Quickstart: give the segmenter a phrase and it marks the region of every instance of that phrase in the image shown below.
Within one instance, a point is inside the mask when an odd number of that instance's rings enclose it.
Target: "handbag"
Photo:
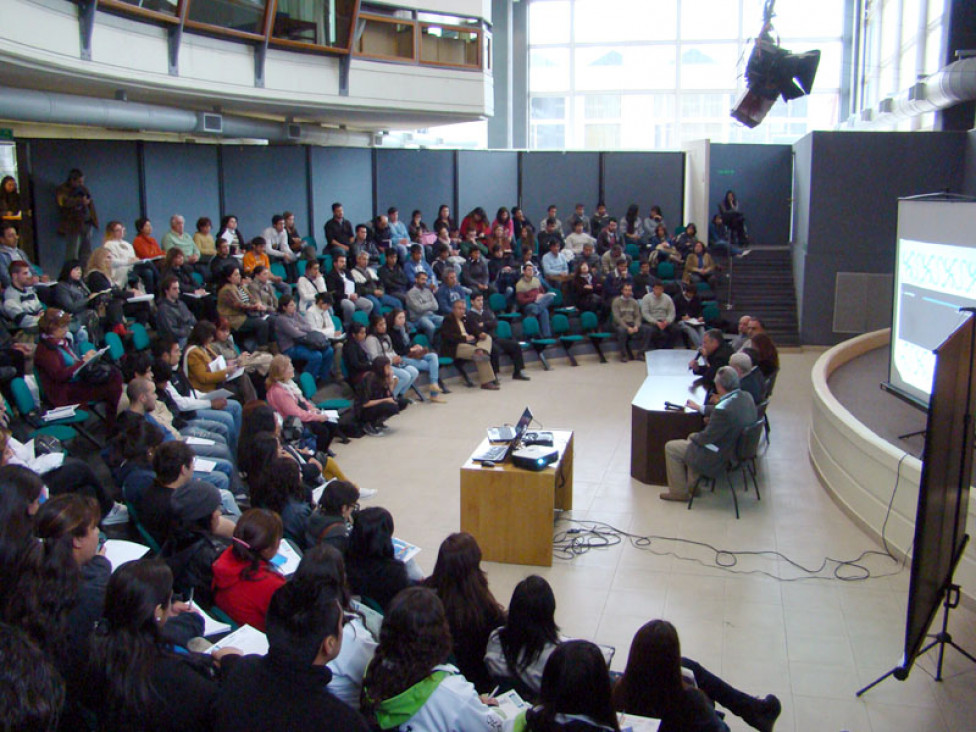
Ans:
[[[313,330],[303,336],[299,342],[302,345],[313,350],[326,350],[331,347],[329,339],[321,332]]]
[[[113,366],[102,362],[98,362],[88,367],[83,375],[82,379],[85,383],[95,385],[100,385],[108,383],[111,379],[113,372]]]

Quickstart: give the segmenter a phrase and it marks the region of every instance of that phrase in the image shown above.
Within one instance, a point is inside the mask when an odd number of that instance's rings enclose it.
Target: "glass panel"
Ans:
[[[355,6],[355,0],[278,0],[272,28],[272,37],[287,40],[325,46],[348,48],[351,17]]]
[[[410,59],[414,59],[414,25],[405,23],[388,22],[366,19],[365,28],[358,44],[358,52],[365,55]]]
[[[620,146],[624,149],[641,149],[671,146],[671,135],[674,113],[674,96],[669,94],[660,94],[656,95],[626,95],[622,97],[622,115],[623,127]]]
[[[941,23],[941,21],[945,11],[945,0],[928,0],[927,15],[927,23],[929,27],[936,23]]]
[[[735,39],[739,37],[739,3],[728,0],[681,0],[681,37],[687,39]],[[761,23],[757,22],[757,29]]]
[[[0,177],[5,176],[11,176],[16,180],[18,179],[16,153],[16,148],[14,143],[5,142],[0,144]]]
[[[792,2],[780,2],[776,4],[773,25],[774,31],[782,38],[840,37],[844,30],[845,0],[818,0],[815,4],[799,0],[792,0]],[[747,15],[743,17],[746,24],[745,30],[749,34],[751,27],[751,18]],[[758,32],[761,21],[761,12],[756,15],[757,23],[754,33]]]
[[[479,63],[478,53],[480,41],[480,37],[478,33],[437,26],[421,26],[421,62],[477,67]]]
[[[728,115],[731,104],[729,94],[682,94],[680,102],[681,119],[696,118],[723,118]]]
[[[676,39],[677,4],[673,2],[649,2],[645,0],[576,0],[574,12],[575,41],[579,43],[672,40]]]
[[[900,91],[912,85],[917,81],[916,60],[916,49],[914,44],[904,50],[900,62],[900,79],[897,89]]]
[[[882,62],[886,62],[897,53],[899,20],[898,12],[899,8],[898,0],[887,0],[883,6],[881,20],[881,58]]]
[[[175,16],[177,11],[178,0],[114,0],[114,2],[139,7],[146,10],[156,11],[169,16]]]
[[[569,50],[556,48],[552,49],[539,48],[530,50],[530,91],[564,91],[569,89],[570,81]]]
[[[629,47],[623,46],[591,47],[578,48],[576,52],[576,86],[577,90],[634,89],[662,88],[672,90],[675,86],[675,46],[666,45]]]
[[[618,119],[621,115],[621,95],[616,95],[605,94],[603,95],[590,95],[586,96],[584,102],[585,106],[584,111],[584,115],[586,119]]]
[[[919,23],[925,21],[920,17],[923,10],[921,4],[921,0],[902,0],[902,45],[903,47],[915,41],[918,35]]]
[[[926,39],[925,60],[924,72],[928,74],[932,74],[939,70],[944,64],[944,60],[942,50],[942,27],[937,27],[929,32]]]
[[[621,126],[618,124],[588,124],[585,126],[584,143],[585,148],[601,150],[616,149],[620,147],[621,133]]]
[[[530,45],[568,43],[570,39],[570,3],[565,0],[541,1],[533,1],[529,6],[529,16],[528,20]]]
[[[566,113],[566,101],[565,97],[531,97],[531,117],[532,121],[543,120],[561,120],[565,119]]]
[[[821,42],[806,46],[803,45],[803,41],[791,41],[783,41],[783,47],[800,53],[817,48],[822,52],[814,83],[814,89],[838,89],[841,85],[841,73],[843,58],[843,44],[839,42]]]
[[[733,44],[705,44],[696,46],[682,46],[681,52],[680,89],[732,89],[736,87],[737,63],[740,53],[738,47]]]
[[[189,20],[243,32],[263,34],[263,26],[266,0],[236,0],[232,3],[225,0],[194,0],[190,3],[189,14]]]
[[[561,124],[537,124],[533,123],[531,127],[531,147],[535,149],[565,149],[565,125]]]

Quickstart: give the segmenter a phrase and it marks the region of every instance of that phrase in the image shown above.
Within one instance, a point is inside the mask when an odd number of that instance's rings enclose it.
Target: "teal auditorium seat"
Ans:
[[[579,366],[571,350],[573,346],[583,341],[585,336],[579,334],[575,334],[571,332],[568,318],[565,315],[556,313],[552,320],[552,328],[553,334],[559,341],[562,345],[572,366]]]
[[[615,336],[611,333],[599,331],[599,323],[596,314],[590,311],[584,311],[581,316],[581,328],[585,336],[590,340],[598,354],[601,363],[608,362],[602,350],[602,343]]]
[[[535,316],[527,316],[522,320],[523,335],[535,350],[545,370],[552,370],[545,356],[545,350],[550,347],[559,343],[558,339],[552,338],[541,338],[541,331],[538,320]]]

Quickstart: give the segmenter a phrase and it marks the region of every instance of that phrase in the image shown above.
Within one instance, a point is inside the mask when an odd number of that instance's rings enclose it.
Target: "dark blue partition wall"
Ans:
[[[247,238],[257,236],[270,225],[272,215],[287,210],[295,213],[298,226],[303,232],[307,227],[308,218],[307,203],[307,183],[304,148],[299,146],[284,146],[222,146],[225,213],[237,215],[241,229]]]
[[[55,189],[66,180],[70,168],[80,168],[85,174],[85,183],[92,194],[102,231],[109,220],[117,219],[127,223],[129,241],[133,236],[132,223],[140,214],[138,165],[135,142],[113,141],[44,140],[31,140],[31,174],[33,186],[39,264],[49,273],[56,275],[64,260],[64,239],[57,234],[58,212],[55,200]],[[103,238],[100,231],[92,245],[97,246]]]
[[[354,222],[364,221],[372,215],[372,153],[370,149],[312,147],[311,152],[311,181],[314,216],[311,230],[321,248],[325,246],[324,225],[332,216],[332,204],[338,202],[343,204],[344,216]]]
[[[459,155],[458,175],[459,179],[459,209],[462,215],[477,206],[483,207],[492,221],[499,207],[505,206],[509,209],[517,203],[518,183],[518,153],[505,151],[461,151]]]
[[[662,209],[667,225],[672,229],[682,223],[684,184],[684,152],[658,152],[644,153],[604,153],[604,200],[612,216],[622,218],[630,204],[637,203],[641,217],[648,217],[651,205],[659,205]],[[588,205],[588,212],[592,212],[592,205]]]
[[[747,223],[749,236],[755,243],[763,245],[786,245],[790,240],[791,199],[793,186],[792,177],[792,147],[788,145],[711,144],[710,149],[709,211],[712,216],[717,210],[717,205],[728,190],[734,190]]]
[[[455,172],[454,151],[408,150],[376,150],[376,213],[385,213],[392,204],[399,209],[402,220],[407,221],[412,210],[420,209],[429,225],[436,217],[439,206],[445,203],[453,208]]]
[[[539,228],[549,204],[555,204],[558,209],[558,216],[564,223],[573,212],[573,208],[577,202],[585,203],[587,211],[592,211],[599,196],[599,153],[574,153],[528,152],[522,154],[522,207],[529,219]]]
[[[219,180],[216,146],[161,143],[144,143],[146,214],[152,221],[157,238],[165,232],[170,217],[177,212],[185,217],[187,230],[194,233],[196,220],[203,216],[209,217],[213,224],[213,234],[216,235],[220,217]],[[131,220],[127,225],[132,226]]]

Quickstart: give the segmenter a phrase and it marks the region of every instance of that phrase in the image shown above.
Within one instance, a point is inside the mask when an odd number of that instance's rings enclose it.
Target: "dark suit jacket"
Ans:
[[[720,368],[729,364],[729,361],[734,352],[730,344],[723,339],[721,344],[712,355],[708,357],[706,366],[697,366],[693,371],[700,376],[702,384],[710,391],[714,391],[714,380],[717,372]]]
[[[440,355],[455,358],[458,345],[466,342],[459,323],[452,313],[445,317],[440,330],[441,345],[440,346]],[[477,337],[475,333],[468,331],[468,334]],[[468,328],[467,322],[464,328]]]
[[[686,455],[686,462],[698,472],[708,475],[714,475],[720,471],[725,463],[734,453],[739,436],[745,427],[757,420],[757,413],[755,404],[751,396],[739,388],[724,395],[716,405],[704,430],[689,435],[689,444]]]

